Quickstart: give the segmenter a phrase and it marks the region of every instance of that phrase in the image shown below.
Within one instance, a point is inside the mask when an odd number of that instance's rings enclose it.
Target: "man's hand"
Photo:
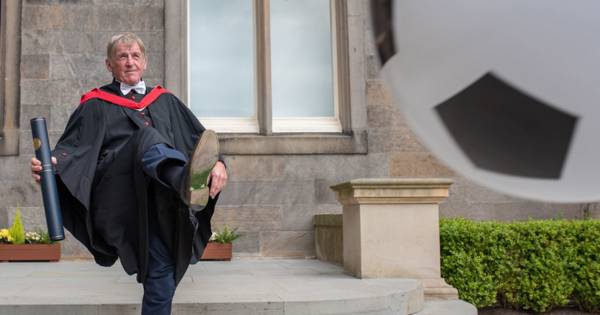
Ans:
[[[209,180],[211,184],[209,194],[211,198],[215,198],[218,193],[224,188],[227,182],[228,175],[226,169],[224,165],[221,161],[218,161],[211,171],[209,176]]]
[[[41,177],[40,177],[39,173],[42,169],[41,161],[34,157],[32,157],[31,162],[31,172],[32,176],[39,185],[40,181]],[[54,157],[52,157],[52,164],[55,165],[57,164],[57,159]]]

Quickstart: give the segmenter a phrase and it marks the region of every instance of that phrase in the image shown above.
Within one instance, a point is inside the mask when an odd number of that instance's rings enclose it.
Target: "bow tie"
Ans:
[[[140,81],[135,85],[129,85],[125,83],[120,82],[120,89],[123,95],[125,95],[129,94],[131,90],[133,90],[137,93],[143,95],[146,93],[146,86],[144,81]]]

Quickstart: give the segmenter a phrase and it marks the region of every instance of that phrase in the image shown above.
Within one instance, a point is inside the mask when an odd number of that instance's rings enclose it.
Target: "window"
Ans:
[[[19,92],[20,38],[20,33],[21,1],[0,1],[0,74],[3,80],[0,80],[0,156],[14,155],[18,155],[19,151]]]
[[[347,68],[344,64],[346,58],[339,58],[340,49],[346,54],[342,41],[338,40],[340,29],[336,21],[341,15],[343,1],[306,0],[300,1],[278,0],[202,0],[187,1],[188,24],[187,35],[187,90],[188,104],[206,127],[222,132],[263,134],[307,132],[330,133],[342,133],[345,112],[339,109],[349,105],[342,103],[348,98],[339,95],[347,90],[340,87],[347,82],[340,74],[340,68]]]
[[[365,41],[367,9],[366,2],[341,0],[284,1],[280,0],[189,0],[185,1],[165,1],[165,87],[176,95],[198,113],[205,126],[218,130],[222,153],[240,155],[273,154],[367,154],[367,132],[365,62],[366,58]],[[305,56],[304,65],[318,59],[314,69],[304,66],[305,73],[319,73],[314,81],[300,79],[296,76],[285,78],[286,74],[299,73],[295,70],[282,73],[276,68],[289,62],[288,51],[296,49],[284,44],[291,39],[302,39],[301,35],[314,40],[326,38],[327,44],[312,44],[325,49],[304,54],[292,51],[296,57],[293,61],[300,68],[300,58]],[[315,38],[310,32],[301,34],[293,30],[313,22],[304,20],[307,16],[322,21],[314,26],[327,27],[330,31],[320,31]],[[189,40],[197,35],[188,34],[190,27],[213,38],[220,33],[221,37],[213,47],[202,40]],[[217,89],[205,95],[208,84],[202,85],[202,81],[217,82],[227,85],[230,89]],[[205,64],[188,53],[188,46],[200,51],[198,55],[213,61]],[[310,4],[323,7],[323,11],[316,15],[305,7],[301,10],[296,7]],[[193,78],[192,69],[203,71],[208,79],[200,80]],[[326,101],[297,100],[293,97],[298,94],[318,99]],[[193,13],[197,5],[213,13],[209,15],[205,12]],[[318,85],[324,92],[316,93],[310,84]],[[194,102],[193,97],[201,97],[203,101]],[[306,52],[306,45],[297,43]],[[203,19],[211,22],[202,23]]]

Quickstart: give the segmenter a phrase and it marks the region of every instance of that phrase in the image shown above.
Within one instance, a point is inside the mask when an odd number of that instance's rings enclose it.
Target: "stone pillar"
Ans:
[[[457,291],[441,278],[439,228],[439,205],[448,195],[448,191],[452,181],[448,179],[418,178],[414,179],[402,178],[383,178],[379,179],[357,179],[330,187],[336,192],[337,199],[343,206],[343,263],[345,272],[360,278],[400,277],[422,279],[426,296],[441,298],[457,298]]]

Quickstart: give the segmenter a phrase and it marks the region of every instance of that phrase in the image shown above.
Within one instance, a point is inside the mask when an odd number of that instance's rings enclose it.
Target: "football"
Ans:
[[[376,43],[383,66],[382,75],[393,91],[396,101],[411,127],[429,149],[441,160],[460,174],[492,189],[530,199],[558,202],[587,202],[600,200],[600,171],[599,162],[600,112],[600,1],[584,0],[574,3],[556,0],[512,0],[492,1],[470,0],[443,1],[431,0],[374,0],[371,4]]]

